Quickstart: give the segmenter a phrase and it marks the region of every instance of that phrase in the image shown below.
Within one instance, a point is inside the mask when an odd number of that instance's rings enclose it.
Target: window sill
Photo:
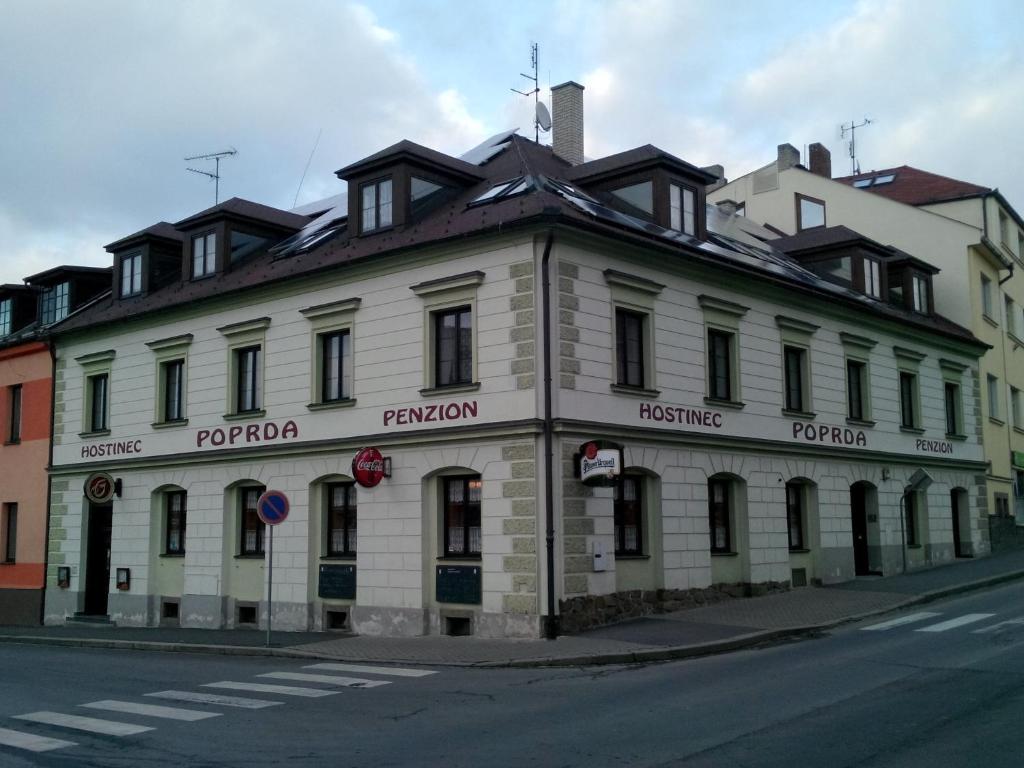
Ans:
[[[816,417],[816,413],[803,411],[793,410],[782,408],[782,415],[793,418],[808,420],[814,420]]]
[[[446,556],[440,556],[435,559],[440,562],[452,563],[455,562],[480,563],[482,560],[482,556],[478,555],[450,555]]]
[[[227,421],[236,421],[259,418],[262,418],[266,416],[266,412],[263,408],[258,410],[235,413],[225,414],[223,415],[223,419]]]
[[[738,556],[738,552],[727,551],[711,551],[710,553],[711,557],[734,557]]]
[[[216,276],[216,271],[208,273],[201,275],[193,275],[190,280],[194,282],[210,279]]]
[[[0,567],[5,566],[13,566],[18,564],[15,560],[3,560],[5,561],[0,561]]]
[[[645,561],[650,560],[650,555],[638,554],[623,554],[615,553],[615,560]]]
[[[439,396],[444,395],[478,391],[480,388],[480,382],[467,383],[426,388],[419,390],[420,396]]]
[[[87,438],[105,437],[110,435],[111,431],[108,429],[103,430],[99,430],[79,433],[79,437],[84,439]]]
[[[1024,428],[1017,426],[1013,426],[1013,430],[1019,434],[1024,434]]]
[[[997,321],[988,315],[983,312],[982,315],[982,319],[991,326],[996,328],[1000,327]]]
[[[656,398],[661,395],[659,390],[614,383],[609,386],[613,392],[632,396],[650,398]]]
[[[704,397],[704,403],[710,406],[740,410],[744,408],[745,404],[740,401],[725,400],[709,397]]]
[[[876,422],[872,420],[859,419],[851,417],[847,417],[846,422],[848,425],[853,426],[866,427],[870,428],[875,426]]]
[[[1005,421],[997,417],[993,416],[989,416],[988,419],[989,422],[1001,427],[1005,426]]]
[[[907,544],[906,546],[908,550],[913,550],[922,549],[923,545],[919,544]]]
[[[356,403],[356,398],[347,398],[342,400],[311,403],[306,406],[309,411],[318,411],[329,410],[353,407]]]
[[[1019,346],[1024,346],[1024,339],[1021,339],[1017,334],[1012,331],[1007,330],[1007,334],[1013,343]]]
[[[806,548],[790,548],[789,551],[792,554],[808,554],[812,551]]]
[[[356,554],[352,553],[354,554],[348,555],[324,555],[320,557],[320,560],[331,561],[345,561],[355,563],[356,559]]]
[[[158,556],[161,558],[184,558],[186,553],[182,552],[180,553],[162,553]]]
[[[3,443],[4,446],[10,446],[19,445],[21,442],[20,438],[15,440],[10,440]]]
[[[238,554],[234,556],[234,559],[239,560],[261,560],[265,559],[265,554]]]
[[[917,427],[910,427],[901,425],[899,429],[902,433],[921,435],[925,434],[925,429]]]
[[[955,434],[947,433],[945,436],[947,440],[956,441],[966,441],[968,438],[968,436],[963,434]]]
[[[190,421],[186,418],[184,419],[178,419],[151,423],[151,428],[156,429],[168,429],[170,428],[187,426]]]

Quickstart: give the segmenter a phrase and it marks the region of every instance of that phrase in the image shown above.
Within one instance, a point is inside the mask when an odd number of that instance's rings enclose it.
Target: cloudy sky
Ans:
[[[863,171],[905,163],[1000,189],[1024,213],[1024,156],[1017,141],[1024,121],[1024,58],[1019,40],[1024,8],[1018,0],[748,0],[726,3],[709,0],[474,0],[290,0],[6,0],[0,31],[0,282],[11,282],[59,264],[106,265],[105,244],[160,220],[177,221],[214,203],[213,182],[187,171],[183,157],[234,147],[239,153],[222,163],[221,199],[235,195],[285,209],[341,190],[333,171],[403,137],[457,155],[492,133],[515,126],[532,136],[531,104],[509,89],[526,89],[530,42],[539,42],[542,91],[569,78],[585,84],[586,154],[592,158],[649,142],[699,165],[721,163],[732,178],[774,159],[776,144],[822,142],[832,150],[835,173],[850,171],[838,124],[870,117],[874,124],[858,133],[858,155]]]

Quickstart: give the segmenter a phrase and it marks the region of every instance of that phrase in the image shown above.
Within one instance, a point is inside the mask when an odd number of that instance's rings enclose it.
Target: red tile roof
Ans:
[[[838,177],[833,180],[852,186],[858,181],[891,175],[895,176],[891,182],[883,184],[873,184],[860,188],[896,201],[916,206],[971,197],[986,193],[993,192],[990,188],[962,181],[904,165],[898,167],[874,171],[843,177]]]

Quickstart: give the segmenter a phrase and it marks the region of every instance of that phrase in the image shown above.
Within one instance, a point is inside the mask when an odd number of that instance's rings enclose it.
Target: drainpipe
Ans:
[[[47,489],[44,548],[44,566],[42,591],[40,603],[40,617],[39,622],[42,626],[45,621],[45,604],[48,575],[50,533],[51,521],[52,479],[50,473],[53,465],[55,412],[56,378],[56,354],[52,336],[47,342],[48,349],[51,360],[51,397],[49,419],[49,437],[47,475]]]
[[[552,372],[551,343],[550,258],[554,237],[554,230],[548,230],[542,258],[541,270],[542,288],[541,296],[542,306],[542,316],[544,383],[544,414],[543,418],[545,486],[546,552],[547,588],[547,612],[544,629],[546,639],[555,640],[559,633],[559,620],[556,614],[554,536],[553,461]]]

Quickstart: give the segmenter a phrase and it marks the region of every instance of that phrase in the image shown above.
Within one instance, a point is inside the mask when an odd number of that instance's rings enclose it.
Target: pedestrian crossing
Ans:
[[[19,729],[0,728],[0,755],[7,750],[41,753],[74,747],[79,743],[21,729],[34,725],[120,738],[130,737],[156,730],[157,726],[107,718],[124,714],[147,721],[198,722],[223,716],[225,712],[191,708],[188,704],[218,708],[255,710],[284,705],[287,698],[317,699],[340,694],[343,689],[371,689],[389,685],[394,681],[380,678],[390,677],[411,680],[436,674],[435,670],[336,663],[320,663],[302,666],[304,672],[274,671],[254,674],[261,681],[241,680],[224,680],[200,684],[197,688],[260,694],[260,699],[202,690],[162,690],[140,694],[145,697],[168,702],[163,704],[114,699],[104,699],[76,705],[105,717],[93,717],[77,714],[44,710],[11,716],[20,722]],[[262,682],[276,680],[283,683]]]
[[[920,611],[860,628],[861,631],[876,632],[883,632],[901,628],[920,633],[936,634],[963,628],[994,618],[996,613],[969,613],[944,619],[922,626],[917,626],[924,622],[942,618],[942,612]],[[996,631],[1008,626],[1024,625],[1024,617],[1000,621],[984,627],[968,630],[975,634],[984,634]]]

